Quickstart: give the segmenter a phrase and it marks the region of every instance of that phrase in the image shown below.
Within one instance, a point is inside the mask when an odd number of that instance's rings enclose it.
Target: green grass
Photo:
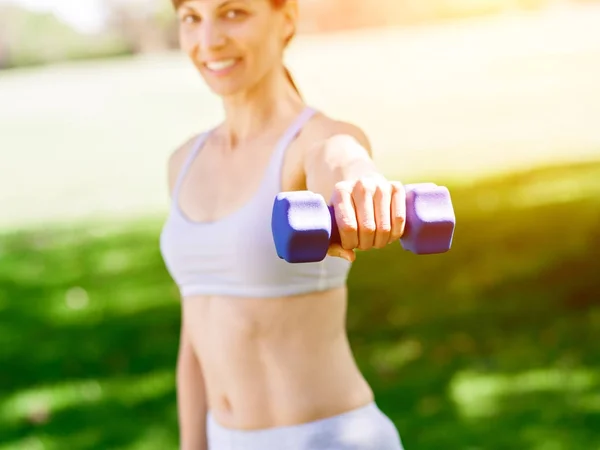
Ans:
[[[359,364],[376,392],[378,403],[400,428],[407,450],[472,449],[591,450],[600,448],[600,280],[598,269],[600,254],[600,162],[545,168],[451,188],[458,220],[453,249],[445,255],[417,257],[396,246],[360,254],[350,278],[349,333]],[[159,254],[158,240],[161,218],[112,225],[45,229],[7,233],[0,240],[0,449],[130,449],[161,450],[178,448],[174,377],[180,306]]]

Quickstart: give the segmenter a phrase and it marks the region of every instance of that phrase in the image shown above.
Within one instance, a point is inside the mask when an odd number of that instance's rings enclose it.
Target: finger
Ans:
[[[392,189],[391,210],[391,232],[389,238],[390,243],[397,241],[401,238],[404,233],[406,220],[406,193],[403,185],[398,182],[391,182]]]
[[[390,243],[392,224],[391,215],[392,187],[387,181],[378,185],[373,201],[374,205],[374,215],[376,226],[376,230],[374,238],[374,247],[379,249],[383,248]]]
[[[375,181],[360,180],[355,183],[352,195],[354,201],[356,212],[356,217],[358,225],[358,248],[362,250],[367,250],[372,248],[374,243],[376,229],[376,225],[374,211],[374,196],[376,188]]]
[[[342,258],[350,262],[354,262],[356,258],[356,255],[354,251],[345,249],[339,244],[332,244],[329,248],[327,254],[329,256]]]
[[[358,226],[352,194],[352,186],[348,183],[340,182],[335,187],[332,202],[334,208],[336,224],[339,231],[341,247],[347,250],[352,250],[358,247],[359,242],[358,231]]]

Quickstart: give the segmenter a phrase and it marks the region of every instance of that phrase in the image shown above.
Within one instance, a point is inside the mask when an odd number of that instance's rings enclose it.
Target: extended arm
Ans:
[[[404,190],[401,183],[388,181],[378,169],[372,158],[372,151],[367,137],[358,127],[338,121],[325,139],[320,140],[307,150],[304,159],[304,167],[307,189],[320,194],[333,205],[342,243],[331,247],[328,254],[353,261],[355,257],[353,250],[358,249],[382,248],[389,243],[397,241],[403,234],[406,210]]]

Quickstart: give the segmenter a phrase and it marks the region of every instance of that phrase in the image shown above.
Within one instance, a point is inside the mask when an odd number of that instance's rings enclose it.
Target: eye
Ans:
[[[231,20],[241,19],[247,16],[247,12],[243,10],[239,9],[230,9],[225,12],[224,15],[225,18]]]
[[[181,16],[181,22],[185,24],[192,24],[197,23],[200,21],[200,17],[194,14],[188,13]]]

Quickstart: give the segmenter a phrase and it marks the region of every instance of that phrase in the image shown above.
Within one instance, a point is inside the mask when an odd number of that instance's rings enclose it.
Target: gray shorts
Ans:
[[[252,431],[234,430],[223,427],[216,422],[209,412],[207,420],[208,450],[403,450],[400,436],[392,421],[373,403],[366,406],[337,416],[298,425]]]

